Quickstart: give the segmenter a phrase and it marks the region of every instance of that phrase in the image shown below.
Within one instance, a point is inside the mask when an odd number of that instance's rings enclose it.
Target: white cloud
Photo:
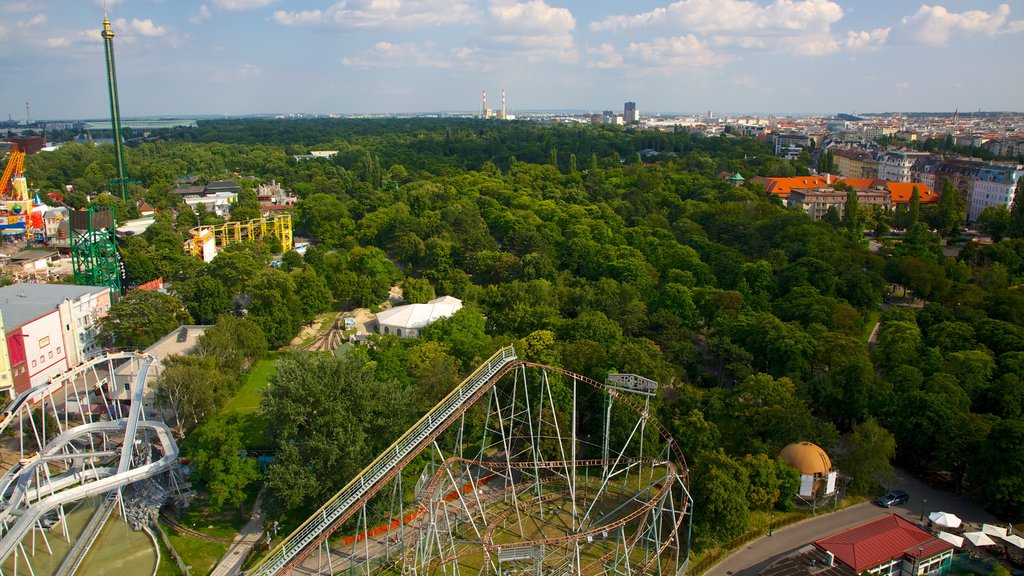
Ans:
[[[530,0],[523,2],[504,0],[494,0],[489,10],[487,23],[476,39],[482,53],[492,57],[509,56],[524,59],[529,63],[544,60],[555,60],[563,62],[575,62],[579,57],[572,34],[577,22],[568,9],[550,6],[543,0]]]
[[[852,50],[874,50],[885,44],[891,31],[891,27],[880,28],[870,31],[863,31],[855,32],[850,30],[847,34],[847,38],[843,44],[845,48]]]
[[[664,26],[680,27],[694,32],[707,33],[766,31],[813,31],[822,27],[827,31],[828,27],[842,18],[843,12],[839,4],[831,0],[775,0],[767,6],[751,0],[678,0],[665,7],[634,15],[614,15],[589,25],[593,31],[613,31]]]
[[[23,13],[35,11],[42,9],[43,7],[41,3],[24,1],[22,2],[12,2],[6,3],[0,8],[3,12],[14,13]]]
[[[757,87],[757,83],[752,75],[746,74],[746,75],[735,77],[732,81],[734,84],[750,88],[754,88]]]
[[[240,11],[251,10],[265,7],[277,1],[275,0],[213,0],[213,4],[218,8],[231,11]]]
[[[895,87],[898,91],[903,92],[909,89],[910,88],[910,84],[905,82],[896,82]]]
[[[274,12],[274,20],[285,26],[320,24],[327,25],[341,29],[409,29],[454,24],[466,24],[478,20],[480,15],[478,10],[465,0],[343,0],[332,5],[323,11],[317,10],[297,11],[293,12],[281,11]]]
[[[155,25],[151,19],[146,19],[142,20],[138,19],[133,19],[131,22],[131,26],[134,31],[144,36],[163,36],[167,31],[164,27]]]
[[[664,7],[632,15],[614,15],[590,24],[591,30],[598,32],[613,32],[651,28],[661,28],[709,35],[716,45],[732,45],[744,49],[766,48],[783,50],[803,55],[819,55],[834,52],[840,48],[840,43],[832,36],[831,26],[843,18],[843,8],[834,0],[773,0],[766,4],[758,0],[679,0]]]
[[[717,54],[710,49],[707,41],[701,40],[691,33],[684,36],[654,38],[651,42],[630,43],[626,51],[651,67],[662,69],[667,72],[681,68],[699,68],[720,66],[736,58],[731,56]]]
[[[200,4],[199,13],[189,18],[189,21],[194,24],[198,24],[212,19],[212,14],[208,7],[204,4]]]
[[[33,27],[42,25],[46,23],[47,19],[46,15],[41,13],[34,16],[27,20],[18,22],[18,25],[23,28]]]
[[[588,47],[587,52],[593,59],[586,64],[588,68],[608,69],[619,68],[623,62],[623,56],[615,47],[608,43],[603,43],[598,47]]]
[[[1010,9],[1009,4],[1001,4],[993,11],[973,10],[957,13],[948,11],[945,7],[923,4],[915,14],[903,18],[901,22],[909,28],[910,35],[917,40],[928,44],[939,45],[945,44],[953,33],[968,34],[981,34],[993,36],[1024,31],[1024,20],[1009,21]]]
[[[273,15],[274,20],[282,25],[287,26],[314,24],[322,23],[323,15],[320,10],[312,10],[310,11],[300,11],[296,12],[276,11]]]
[[[375,44],[372,50],[365,52],[362,56],[342,59],[342,64],[348,67],[361,68],[397,68],[409,66],[420,68],[451,68],[451,63],[438,54],[435,44],[430,41],[419,44],[415,42],[403,43],[394,43],[383,41]]]
[[[255,65],[251,64],[242,64],[239,68],[237,72],[238,76],[243,77],[241,78],[260,76],[262,75],[262,69]]]

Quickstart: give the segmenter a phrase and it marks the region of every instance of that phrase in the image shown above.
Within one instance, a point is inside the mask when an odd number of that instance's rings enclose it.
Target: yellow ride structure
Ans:
[[[184,243],[184,252],[208,262],[212,261],[218,251],[228,244],[251,241],[260,242],[272,237],[280,240],[283,251],[291,250],[293,246],[292,221],[290,214],[278,214],[242,222],[227,222],[222,224],[198,226],[190,230],[191,238]]]

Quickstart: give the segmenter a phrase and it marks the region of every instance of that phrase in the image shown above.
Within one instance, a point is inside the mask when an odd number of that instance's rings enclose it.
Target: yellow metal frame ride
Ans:
[[[218,225],[208,225],[195,227],[190,230],[190,239],[185,242],[185,251],[195,257],[202,258],[203,252],[202,246],[212,233],[218,250],[229,244],[250,241],[258,242],[269,237],[277,237],[281,242],[283,251],[288,251],[292,249],[293,245],[292,222],[290,214],[279,214],[242,222],[228,222]]]

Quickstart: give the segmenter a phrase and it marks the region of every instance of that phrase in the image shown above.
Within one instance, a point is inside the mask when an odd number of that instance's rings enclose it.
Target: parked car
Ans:
[[[877,499],[877,503],[882,507],[887,508],[897,505],[907,503],[909,500],[909,496],[904,490],[895,490],[885,494]]]

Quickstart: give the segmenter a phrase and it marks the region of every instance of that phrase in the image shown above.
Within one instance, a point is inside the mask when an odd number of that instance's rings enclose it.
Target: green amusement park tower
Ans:
[[[128,202],[128,182],[124,157],[124,147],[122,138],[116,72],[114,59],[113,42],[114,35],[109,19],[105,16],[103,20],[103,28],[101,35],[104,41],[104,49],[106,64],[109,99],[111,118],[111,126],[115,156],[116,172],[116,178],[114,182],[118,188],[118,193],[122,200]]]
[[[108,208],[91,207],[87,210],[72,211],[70,220],[72,263],[75,283],[83,285],[106,286],[119,295],[122,288],[120,261],[116,244],[116,224],[113,211]],[[116,178],[112,183],[117,185],[120,197],[127,203],[128,196],[126,172],[120,122],[113,44],[114,33],[111,28],[109,20],[105,15],[101,35],[104,42],[111,115],[111,121],[116,169]]]

